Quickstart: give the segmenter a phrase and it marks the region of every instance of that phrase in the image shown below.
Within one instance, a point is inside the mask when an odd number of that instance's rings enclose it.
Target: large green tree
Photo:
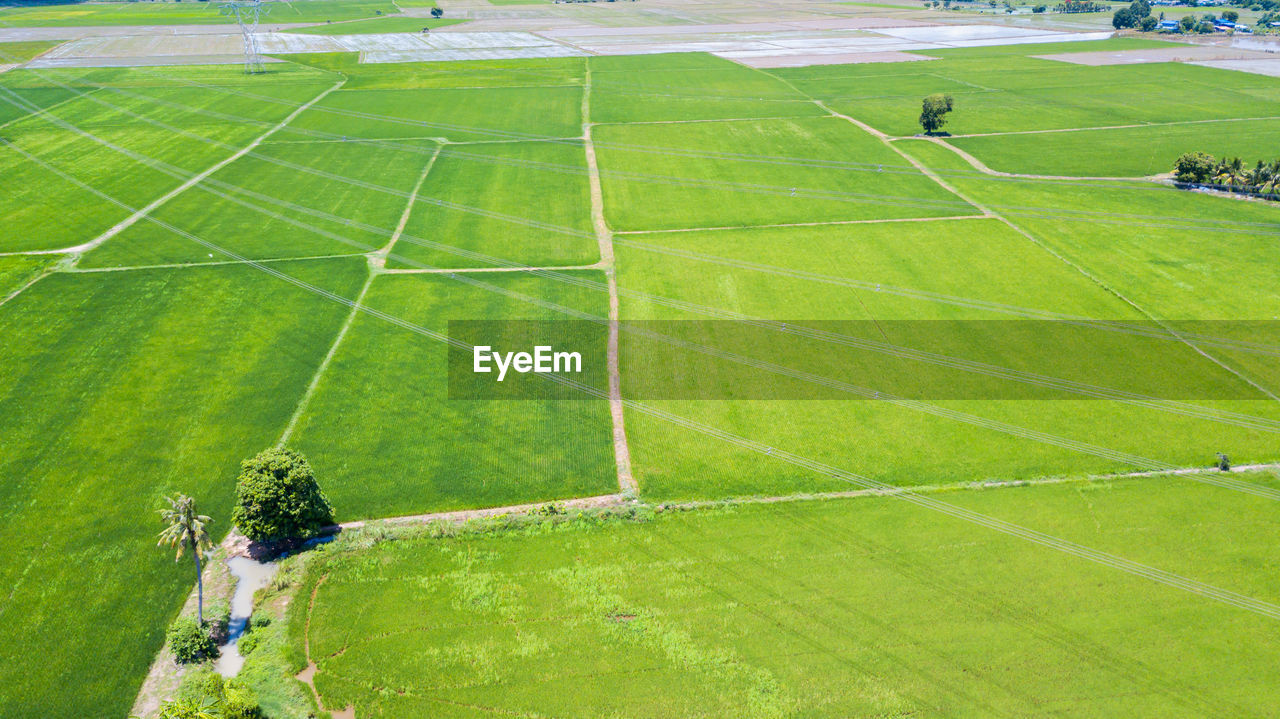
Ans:
[[[190,550],[195,566],[198,591],[198,621],[203,627],[203,617],[202,552],[212,548],[213,543],[206,529],[206,525],[211,522],[210,517],[198,514],[193,498],[181,494],[176,497],[165,499],[171,507],[159,510],[162,522],[166,525],[159,536],[158,546],[168,546],[177,550],[175,560],[180,560],[185,552]]]
[[[314,536],[323,527],[333,523],[333,509],[319,487],[310,464],[301,454],[288,449],[271,449],[243,462],[237,484],[237,500],[232,517],[234,524],[252,541],[266,541]]]
[[[1180,182],[1193,183],[1202,183],[1211,181],[1216,161],[1213,156],[1203,152],[1184,153],[1176,160],[1174,170],[1175,179]]]
[[[1112,24],[1115,29],[1122,29],[1134,27],[1139,20],[1131,9],[1126,6],[1115,11],[1113,15]]]
[[[919,121],[926,134],[932,134],[938,131],[946,122],[946,114],[953,109],[953,98],[947,94],[932,94],[923,99],[922,110]]]

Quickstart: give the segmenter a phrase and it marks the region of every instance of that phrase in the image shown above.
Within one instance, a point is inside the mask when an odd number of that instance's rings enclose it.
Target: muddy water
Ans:
[[[223,677],[233,677],[239,672],[245,661],[237,647],[238,641],[244,633],[253,609],[253,598],[256,591],[266,586],[279,567],[274,563],[263,563],[244,557],[233,557],[227,561],[230,572],[237,580],[235,590],[231,601],[228,643],[220,648],[221,653],[215,664],[215,668]]]
[[[1230,39],[1230,46],[1235,48],[1273,53],[1280,53],[1280,38],[1272,36],[1251,36],[1250,35],[1233,35]]]

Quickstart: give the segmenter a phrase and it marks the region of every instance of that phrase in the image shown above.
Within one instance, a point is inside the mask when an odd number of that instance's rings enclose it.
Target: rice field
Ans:
[[[609,493],[617,489],[607,407],[598,402],[523,400],[514,402],[450,400],[448,356],[442,343],[364,315],[354,322],[287,444],[306,454],[326,479],[326,491],[347,520],[516,504]],[[448,330],[447,321],[474,319],[551,320],[558,314],[519,298],[535,298],[599,316],[607,312],[606,296],[516,273],[474,273],[466,285],[441,275],[396,275],[379,277],[365,299],[366,306],[440,333]]]
[[[1195,717],[1229,708],[1237,716],[1266,716],[1277,690],[1266,669],[1277,657],[1267,620],[887,498],[859,498],[666,513],[641,522],[569,523],[552,528],[382,542],[362,551],[331,547],[310,565],[301,601],[291,606],[291,629],[305,635],[320,669],[315,682],[328,706],[353,706],[357,716],[471,717],[492,713],[578,717],[727,716],[790,717],[1125,715]],[[1271,501],[1243,499],[1192,482],[1129,480],[947,494],[947,501],[1186,574],[1214,580],[1257,596],[1276,597],[1280,587],[1269,573],[1240,574],[1240,567],[1266,567],[1276,537]]]
[[[344,315],[338,307],[298,288],[280,288],[272,278],[244,266],[200,270],[144,270],[114,273],[59,273],[43,279],[0,307],[0,324],[7,339],[0,360],[2,500],[0,580],[7,588],[0,631],[0,707],[9,716],[125,715],[171,619],[190,588],[190,568],[174,565],[170,554],[156,550],[153,506],[166,494],[182,491],[200,496],[203,509],[216,517],[212,531],[225,532],[237,461],[272,442],[310,378]],[[345,294],[358,289],[361,260],[285,264],[285,271]],[[110,669],[96,670],[93,657],[111,655]]]
[[[956,109],[944,129],[953,134],[1011,132],[1276,116],[1280,103],[1273,78],[1179,63],[1085,66],[1035,57],[1054,53],[1144,49],[1154,41],[1070,43],[1055,45],[1018,45],[992,48],[918,51],[939,60],[920,63],[840,66],[780,69],[773,72],[805,92],[826,101],[833,109],[852,115],[891,135],[916,135],[919,97],[934,92],[950,93],[956,100]]]
[[[238,461],[276,444],[305,453],[343,522],[624,494],[632,508],[506,527],[486,525],[379,542],[376,530],[311,554],[288,611],[292,653],[312,656],[322,705],[366,716],[763,717],[833,716],[1265,716],[1274,702],[1275,502],[1280,443],[1276,206],[1142,182],[1183,151],[1244,152],[1270,138],[1280,92],[1277,79],[1175,63],[1084,67],[1035,55],[1163,47],[1153,40],[1117,40],[928,51],[933,60],[760,70],[701,53],[366,65],[356,53],[283,55],[258,76],[226,66],[11,70],[0,75],[0,337],[0,586],[0,717],[126,716],[191,582],[154,544],[162,495],[192,493],[220,539],[227,530]],[[604,402],[614,361],[603,343],[587,352],[586,401],[461,397],[445,342],[470,321],[566,324],[597,340],[618,318],[617,399]],[[210,7],[144,3],[0,9],[8,24],[182,20]],[[915,139],[921,95],[953,93],[952,138]],[[377,1],[290,2],[301,15],[371,16]],[[1061,345],[1039,342],[1036,321],[1088,328]],[[1213,466],[1221,452],[1255,473],[1170,473]],[[794,502],[800,496],[871,488],[880,495]],[[692,320],[737,323],[699,334]],[[877,381],[921,390],[899,398]],[[656,326],[694,340],[644,334]]]
[[[58,4],[11,5],[0,7],[0,21],[11,27],[47,27],[221,24],[235,21],[220,14],[215,4],[194,2],[182,3],[178,0],[163,0],[159,2],[109,2]],[[384,0],[269,0],[269,21],[276,23],[309,23],[354,20],[399,12],[394,3]]]
[[[592,135],[598,145],[606,216],[617,231],[643,231],[947,216],[974,214],[975,209],[911,168],[901,169],[902,159],[872,135],[840,118],[749,120],[665,125],[602,125]],[[826,166],[831,157],[840,157],[854,169]]]
[[[1163,126],[1141,125],[1113,129],[1085,130],[1056,133],[1051,141],[1063,151],[1049,156],[1039,150],[1045,139],[1034,135],[992,135],[954,138],[951,142],[956,146],[982,159],[994,170],[1032,174],[1077,176],[1141,177],[1170,173],[1178,157],[1193,147],[1218,157],[1242,157],[1250,165],[1258,160],[1259,147],[1275,146],[1280,140],[1277,120],[1273,118],[1212,121],[1191,121]]]
[[[401,33],[420,32],[425,28],[429,30],[465,22],[459,19],[434,19],[411,17],[376,17],[368,19],[347,21],[339,23],[313,26],[294,29],[290,31],[296,33],[322,35],[337,35],[383,33]]]

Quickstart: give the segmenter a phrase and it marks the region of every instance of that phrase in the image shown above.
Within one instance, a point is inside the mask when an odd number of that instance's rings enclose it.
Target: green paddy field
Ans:
[[[1187,150],[1256,155],[1275,144],[1280,79],[1175,63],[1090,67],[1034,57],[1045,53],[1152,48],[1153,40],[1104,41],[939,51],[932,61],[757,70],[705,54],[362,65],[354,54],[291,56],[250,77],[233,66],[15,70],[0,75],[0,337],[0,717],[125,717],[190,587],[190,574],[154,546],[161,496],[187,491],[226,533],[239,460],[278,443],[308,455],[342,522],[626,494],[633,511],[451,532],[341,540],[306,561],[284,620],[293,672],[315,660],[320,703],[364,717],[568,717],[1269,716],[1278,694],[1275,472],[1170,474],[1212,466],[1221,451],[1237,465],[1280,462],[1279,205],[1175,189],[1149,179]],[[866,399],[831,375],[838,396],[815,399],[629,397],[622,414],[634,488],[620,483],[613,419],[606,401],[450,399],[444,334],[453,320],[609,321],[741,320],[776,329],[839,321],[885,325],[861,340],[905,345],[1011,372],[1010,387],[1069,366],[1122,362],[1121,343],[1011,349],[976,328],[1044,319],[1156,328],[1171,339],[1137,369],[1176,374],[1202,392],[1153,400],[1073,390],[1067,397]],[[198,5],[86,5],[94,24],[195,22]],[[915,138],[921,96],[953,94],[950,138]],[[372,16],[378,2],[289,3],[311,22]],[[651,370],[639,336],[620,333],[620,380]],[[756,365],[749,390],[815,384],[786,367]],[[56,25],[67,9],[0,8],[5,24]],[[739,352],[758,361],[792,340],[782,333]],[[903,500],[894,488],[919,491],[959,511]],[[873,487],[875,496],[792,500]]]
[[[221,15],[216,3],[167,0],[158,2],[112,1],[102,2],[62,3],[41,4],[12,2],[0,6],[0,21],[11,27],[135,26],[140,25],[195,25],[233,23],[234,19]],[[270,2],[267,23],[323,23],[327,21],[352,21],[400,12],[396,4],[388,0],[282,0]],[[404,3],[408,5],[421,6],[425,3]]]

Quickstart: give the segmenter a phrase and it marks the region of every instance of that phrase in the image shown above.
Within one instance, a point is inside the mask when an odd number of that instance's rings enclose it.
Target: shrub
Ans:
[[[242,656],[247,656],[253,652],[258,646],[260,642],[260,635],[250,633],[242,636],[237,643],[237,647]]]
[[[224,699],[225,681],[221,675],[211,669],[205,668],[196,670],[185,676],[178,690],[177,699],[193,704],[199,704],[208,700],[220,702]]]
[[[534,512],[535,514],[546,517],[560,516],[566,514],[564,509],[554,503],[548,503],[538,507]]]
[[[315,536],[321,528],[333,523],[333,510],[317,483],[311,466],[302,455],[287,449],[271,449],[243,462],[237,484],[237,500],[232,515],[233,522],[251,540],[262,541]]]
[[[246,656],[256,649],[260,642],[262,636],[260,631],[271,624],[271,617],[262,613],[253,614],[245,628],[244,633],[238,641],[237,646],[241,654]]]
[[[217,704],[211,701],[197,702],[179,700],[163,703],[157,715],[158,719],[207,719],[211,717],[216,717],[220,714]]]
[[[236,681],[226,680],[216,672],[206,670],[191,673],[184,678],[177,692],[177,699],[167,703],[161,708],[160,719],[263,719],[264,715],[252,691]]]
[[[177,662],[183,664],[197,662],[217,657],[219,653],[216,644],[206,628],[200,625],[193,619],[189,617],[181,617],[169,627],[166,638]]]
[[[1174,169],[1175,179],[1180,182],[1191,183],[1202,183],[1207,182],[1211,179],[1216,162],[1213,156],[1203,152],[1196,152],[1182,154],[1176,161]]]
[[[223,644],[227,641],[230,622],[230,606],[227,600],[222,598],[215,598],[210,601],[205,609],[205,627],[216,644]]]
[[[1139,28],[1144,32],[1151,32],[1157,27],[1158,23],[1157,19],[1148,15],[1139,21]]]
[[[264,715],[258,703],[248,691],[240,688],[233,684],[228,684],[226,694],[221,713],[223,719],[263,719]]]

